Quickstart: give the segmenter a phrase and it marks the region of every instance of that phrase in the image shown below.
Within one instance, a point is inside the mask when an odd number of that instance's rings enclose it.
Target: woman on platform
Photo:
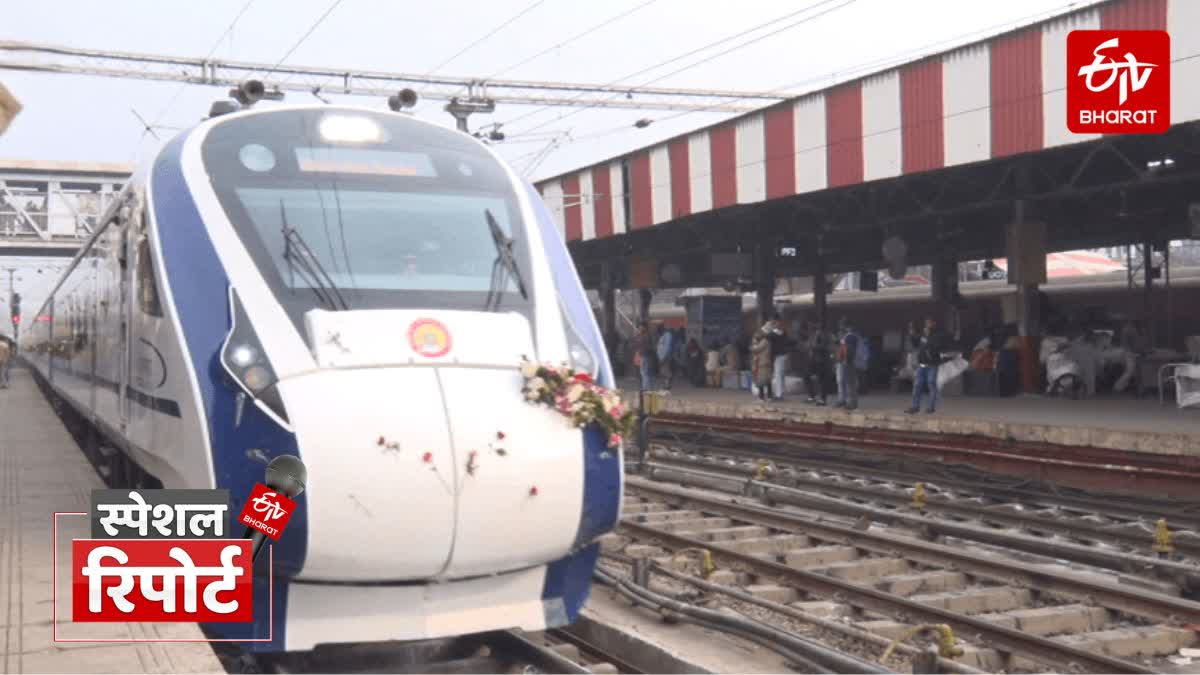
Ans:
[[[771,398],[771,388],[773,376],[773,360],[770,345],[769,336],[774,329],[774,321],[768,321],[755,333],[750,346],[753,383],[757,389],[758,398],[765,401]]]

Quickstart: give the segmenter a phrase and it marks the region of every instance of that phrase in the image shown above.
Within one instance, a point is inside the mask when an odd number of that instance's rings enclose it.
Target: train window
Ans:
[[[137,254],[137,278],[140,311],[150,316],[159,317],[163,315],[151,257],[148,238],[143,237],[139,242]]]
[[[398,116],[382,115],[369,118],[384,131],[380,139],[349,146],[329,138],[333,131],[358,134],[373,127],[354,117],[356,127],[330,129],[325,111],[281,111],[226,121],[213,127],[201,150],[214,190],[250,256],[298,329],[303,330],[304,314],[313,307],[361,309],[426,308],[514,311],[533,317],[534,282],[532,274],[534,256],[511,175],[485,150],[460,132],[437,131]],[[503,283],[494,276],[498,240],[492,234],[488,213],[512,246],[527,294],[521,294],[510,274]],[[266,169],[266,150],[274,158],[270,170]]]

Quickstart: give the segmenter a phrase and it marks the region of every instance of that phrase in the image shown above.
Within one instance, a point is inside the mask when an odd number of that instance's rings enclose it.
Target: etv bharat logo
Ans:
[[[1170,125],[1170,38],[1166,31],[1106,31],[1078,30],[1069,33],[1067,43],[1067,127],[1073,133],[1099,133],[1108,134],[1165,132]]]
[[[250,497],[239,516],[239,522],[277,541],[296,507],[296,502],[260,483],[256,483]]]

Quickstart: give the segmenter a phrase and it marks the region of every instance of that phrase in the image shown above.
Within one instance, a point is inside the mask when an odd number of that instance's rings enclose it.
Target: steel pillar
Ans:
[[[1146,334],[1152,349],[1158,347],[1157,332],[1153,302],[1153,243],[1145,240],[1142,244],[1143,295],[1143,313],[1145,318]]]
[[[602,265],[602,280],[600,292],[602,306],[601,327],[605,343],[611,355],[614,354],[618,339],[618,334],[616,320],[616,288],[613,282],[612,267],[611,263],[605,261]]]
[[[813,278],[813,301],[817,324],[820,330],[826,330],[828,325],[827,298],[826,269],[824,259],[818,256],[815,267],[815,272]]]

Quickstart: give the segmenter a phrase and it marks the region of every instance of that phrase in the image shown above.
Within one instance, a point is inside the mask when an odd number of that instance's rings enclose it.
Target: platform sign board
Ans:
[[[712,253],[709,258],[710,274],[713,278],[721,279],[753,276],[753,257],[747,253]]]
[[[629,279],[631,287],[637,289],[653,289],[659,287],[659,264],[657,260],[652,258],[634,258],[629,260]]]

